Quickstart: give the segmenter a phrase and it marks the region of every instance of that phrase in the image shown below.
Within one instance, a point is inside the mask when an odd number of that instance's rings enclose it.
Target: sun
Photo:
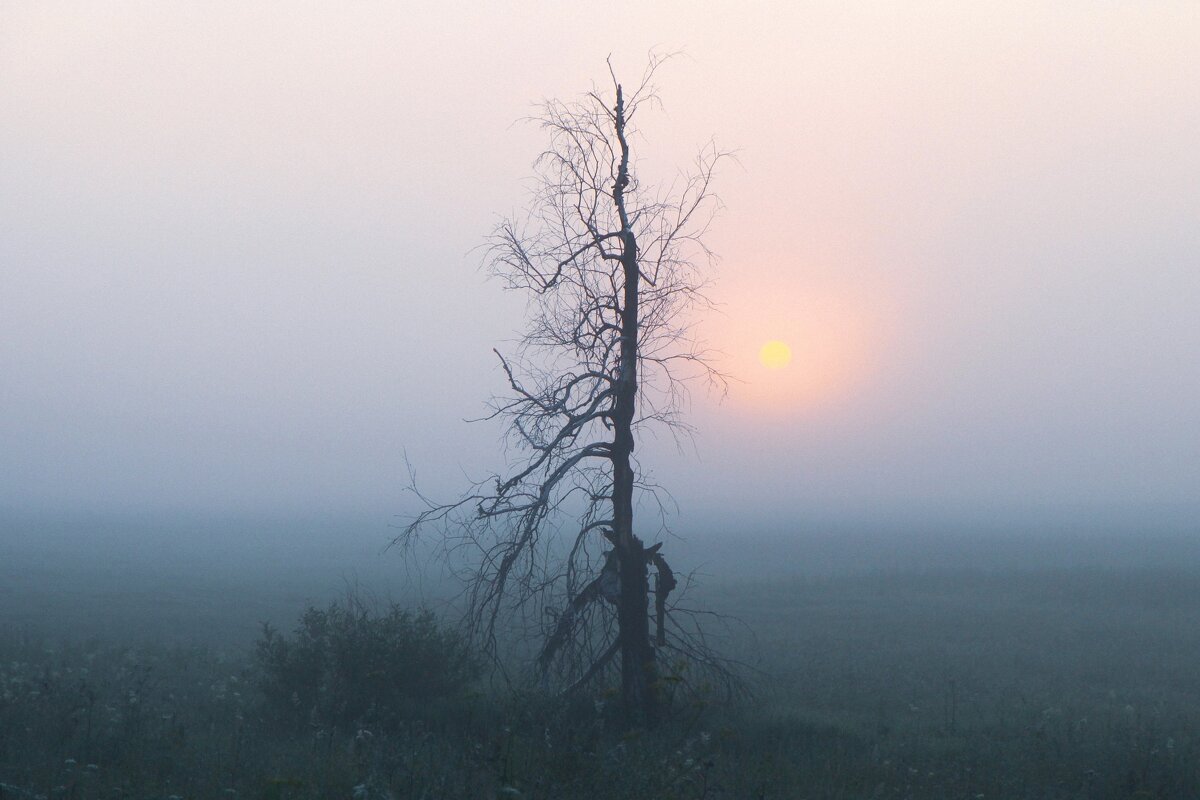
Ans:
[[[759,351],[759,359],[763,365],[770,369],[782,369],[790,363],[792,356],[791,348],[784,342],[777,340],[773,340],[765,343]]]

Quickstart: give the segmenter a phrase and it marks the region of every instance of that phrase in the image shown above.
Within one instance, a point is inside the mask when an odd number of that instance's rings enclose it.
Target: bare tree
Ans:
[[[635,529],[635,511],[643,500],[659,500],[658,491],[634,457],[637,438],[648,426],[664,426],[676,434],[690,431],[679,415],[690,382],[698,378],[724,384],[688,331],[689,311],[705,304],[703,270],[713,258],[702,239],[718,206],[710,187],[714,169],[724,155],[712,145],[700,152],[691,168],[664,187],[639,184],[632,148],[639,114],[657,101],[651,79],[663,59],[654,56],[634,91],[626,92],[610,66],[611,95],[595,89],[574,102],[545,101],[538,119],[550,142],[535,163],[536,188],[526,215],[500,224],[489,241],[487,264],[508,288],[529,293],[529,327],[511,355],[496,354],[507,378],[508,394],[492,402],[490,419],[504,419],[517,460],[510,472],[494,475],[451,504],[428,503],[396,541],[407,544],[425,527],[437,526],[447,550],[469,554],[465,586],[470,628],[495,653],[499,638],[516,630],[537,636],[537,667],[569,690],[599,678],[618,657],[622,707],[628,725],[652,724],[658,719],[666,680],[660,675],[662,654],[714,663],[691,620],[683,619],[673,595],[679,583],[658,542],[648,546],[645,532]]]

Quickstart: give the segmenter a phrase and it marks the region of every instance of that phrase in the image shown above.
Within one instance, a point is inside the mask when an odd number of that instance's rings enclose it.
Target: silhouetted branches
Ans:
[[[706,306],[704,273],[714,257],[702,241],[719,206],[711,191],[714,172],[726,154],[711,144],[699,153],[692,169],[661,191],[641,185],[631,154],[632,119],[645,104],[658,102],[651,81],[663,58],[653,57],[640,83],[630,94],[613,78],[612,95],[594,90],[575,101],[546,100],[538,120],[550,142],[535,162],[536,181],[526,214],[498,225],[489,240],[485,262],[506,287],[530,295],[528,326],[513,353],[497,354],[508,383],[508,393],[491,401],[488,418],[506,422],[508,442],[519,456],[508,472],[494,474],[452,503],[425,502],[426,506],[396,540],[405,544],[429,527],[437,527],[446,550],[472,566],[462,573],[470,632],[495,654],[502,634],[535,645],[539,670],[567,687],[580,687],[605,672],[619,650],[627,711],[652,721],[658,691],[654,649],[671,650],[711,665],[718,665],[697,626],[681,626],[670,617],[686,613],[671,602],[678,583],[658,543],[647,548],[632,524],[637,495],[657,496],[657,488],[642,477],[633,455],[637,435],[648,425],[665,426],[678,436],[691,431],[680,417],[690,384],[699,379],[724,388],[724,379],[689,332],[692,313]],[[649,639],[648,595],[656,594],[654,640]],[[654,593],[646,585],[649,570],[656,572]]]

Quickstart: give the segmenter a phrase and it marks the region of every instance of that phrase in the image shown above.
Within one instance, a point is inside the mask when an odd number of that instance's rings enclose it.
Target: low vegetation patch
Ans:
[[[568,703],[543,692],[490,692],[462,639],[427,612],[345,603],[304,612],[290,632],[264,631],[256,648],[132,647],[99,641],[59,643],[0,630],[0,800],[168,800],[173,797],[284,800],[446,798],[693,800],[856,798],[1086,800],[1200,797],[1200,696],[1197,576],[1061,574],[990,579],[925,575],[824,581],[818,584],[728,587],[727,605],[742,610],[761,638],[743,648],[764,654],[758,704],[714,708],[699,697],[677,698],[671,718],[652,731],[621,732],[605,714],[615,695],[578,693]]]
[[[286,725],[325,728],[393,730],[406,719],[427,717],[434,708],[462,699],[481,673],[481,663],[459,632],[440,625],[430,610],[411,612],[393,604],[380,612],[353,595],[322,609],[311,607],[305,611],[292,637],[288,637],[266,624],[255,649],[256,684],[261,693],[266,716]]]

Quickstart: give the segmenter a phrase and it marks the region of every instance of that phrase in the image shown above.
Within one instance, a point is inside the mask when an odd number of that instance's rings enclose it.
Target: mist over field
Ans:
[[[447,606],[460,587],[444,572],[431,540],[408,551],[391,545],[401,526],[399,518],[308,517],[276,518],[259,515],[92,514],[7,513],[0,516],[0,622],[11,628],[54,638],[97,637],[139,643],[161,637],[184,643],[196,637],[210,643],[250,640],[264,621],[286,626],[304,604],[327,602],[352,588],[407,604]],[[954,576],[998,582],[1034,576],[1151,576],[1164,574],[1200,576],[1200,538],[1187,523],[1140,526],[1135,522],[1017,522],[1005,519],[1004,526],[902,523],[811,524],[778,529],[706,528],[668,535],[680,568],[696,574],[697,592],[734,591],[770,583],[902,577],[916,581]]]
[[[1200,5],[1193,3],[608,3],[596,14],[564,4],[0,3],[0,800],[568,798],[892,798],[1073,800],[1200,797],[1200,99]]]
[[[939,797],[984,789],[1003,797],[1187,797],[1195,780],[1200,612],[1200,540],[1186,527],[958,528],[743,530],[735,540],[721,530],[696,531],[672,545],[676,567],[697,573],[687,601],[731,615],[711,633],[752,671],[754,698],[698,716],[682,750],[653,751],[676,771],[662,779],[662,762],[620,761],[573,761],[573,752],[614,745],[588,744],[565,732],[562,749],[518,751],[495,763],[489,750],[522,733],[464,733],[451,718],[410,711],[428,733],[384,739],[379,718],[347,733],[331,761],[288,762],[240,739],[244,715],[264,714],[244,653],[262,644],[262,622],[288,633],[299,628],[299,611],[352,597],[375,605],[426,606],[453,620],[457,586],[417,552],[381,551],[396,529],[381,519],[6,513],[0,526],[0,632],[5,697],[0,714],[27,727],[25,736],[6,740],[5,792],[26,784],[102,797],[100,775],[131,797],[166,797],[175,786],[284,788],[298,797],[385,779],[419,793],[440,786],[464,798],[497,779],[533,794],[552,781],[610,787],[620,780],[630,796],[656,796],[698,763],[711,790],[738,796],[751,783],[771,796]],[[101,697],[109,721],[84,734],[80,697]],[[503,710],[503,723],[520,731],[529,707]],[[567,718],[565,731],[591,730],[577,717]],[[485,749],[462,760],[459,741]],[[361,741],[364,729],[381,738],[368,749]],[[324,729],[303,727],[302,744]],[[705,796],[689,783],[682,797]],[[187,730],[190,745],[168,738]],[[564,725],[553,715],[536,725]]]

